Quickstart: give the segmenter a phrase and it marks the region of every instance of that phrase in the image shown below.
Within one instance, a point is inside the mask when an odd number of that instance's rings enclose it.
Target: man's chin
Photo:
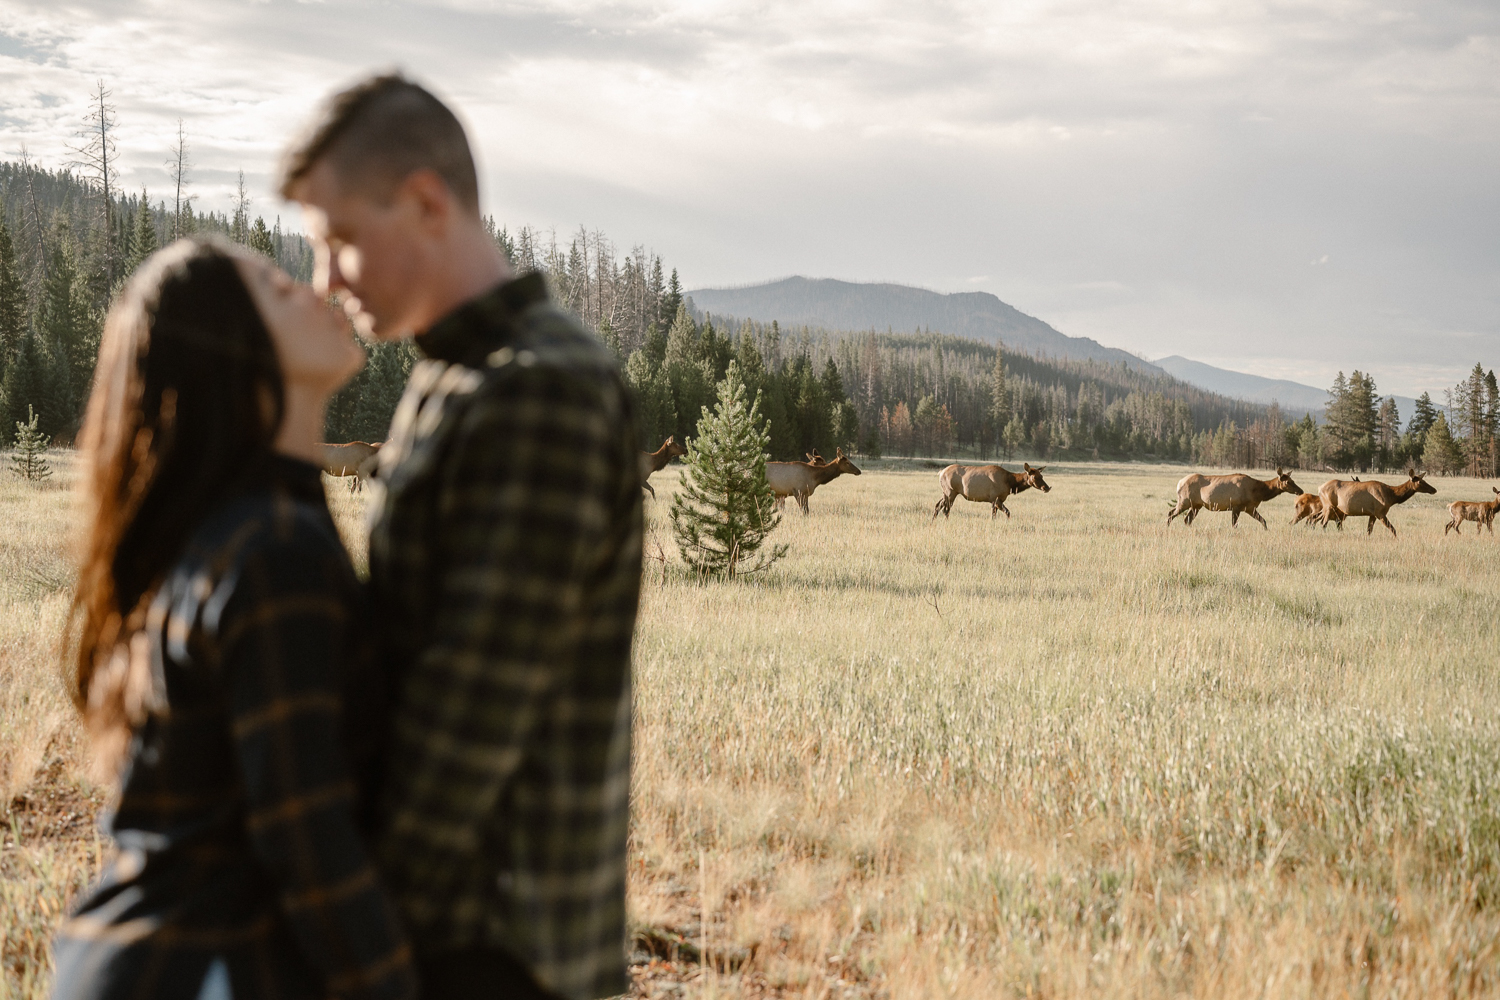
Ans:
[[[383,323],[371,314],[367,313],[360,313],[353,319],[353,324],[357,333],[361,339],[371,343],[383,343],[397,341],[409,335],[407,331],[395,324]]]

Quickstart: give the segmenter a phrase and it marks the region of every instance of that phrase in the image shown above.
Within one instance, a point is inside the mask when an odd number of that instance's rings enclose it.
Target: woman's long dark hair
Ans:
[[[130,733],[160,701],[154,689],[143,630],[150,601],[197,525],[270,453],[283,410],[283,383],[272,340],[236,265],[236,251],[220,240],[183,239],[152,256],[131,280],[106,320],[90,398],[80,438],[87,510],[82,559],[69,619],[79,640],[68,677],[70,693],[94,736],[99,766],[112,774],[128,743]]]

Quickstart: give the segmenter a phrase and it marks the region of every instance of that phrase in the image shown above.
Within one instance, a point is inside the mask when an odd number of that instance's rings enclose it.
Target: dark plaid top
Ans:
[[[530,275],[505,284],[456,310],[417,340],[428,359],[416,365],[381,453],[370,543],[371,586],[395,682],[395,738],[379,862],[422,956],[469,945],[505,948],[546,988],[576,999],[624,992],[624,898],[631,703],[629,664],[641,573],[641,495],[633,405],[610,351],[549,300],[541,276]]]
[[[119,852],[100,884],[58,932],[55,998],[194,998],[213,959],[223,959],[235,996],[401,998],[417,995],[409,949],[362,840],[356,787],[377,781],[378,749],[386,730],[381,682],[372,665],[367,608],[327,509],[317,467],[277,457],[252,474],[251,484],[199,526],[152,604],[147,634],[157,687],[167,704],[136,733],[108,826]]]

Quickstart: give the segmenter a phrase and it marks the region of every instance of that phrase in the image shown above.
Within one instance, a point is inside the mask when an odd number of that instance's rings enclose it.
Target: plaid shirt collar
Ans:
[[[514,335],[516,318],[531,306],[546,301],[548,296],[544,277],[538,272],[532,272],[496,286],[489,291],[461,305],[440,319],[414,340],[425,356],[434,360],[483,368],[484,359],[489,353],[505,345]]]

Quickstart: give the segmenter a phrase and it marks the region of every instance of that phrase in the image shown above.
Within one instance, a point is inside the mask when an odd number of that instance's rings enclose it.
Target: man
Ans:
[[[641,508],[636,426],[631,402],[608,349],[549,300],[540,275],[515,277],[481,221],[475,169],[464,131],[452,112],[426,90],[396,74],[371,78],[334,96],[284,161],[281,192],[300,204],[317,255],[316,286],[339,297],[362,335],[382,342],[412,336],[425,359],[415,367],[380,456],[369,547],[371,589],[396,692],[384,824],[376,854],[414,940],[427,995],[591,998],[624,992],[624,894],[630,723],[629,657],[641,575]]]

